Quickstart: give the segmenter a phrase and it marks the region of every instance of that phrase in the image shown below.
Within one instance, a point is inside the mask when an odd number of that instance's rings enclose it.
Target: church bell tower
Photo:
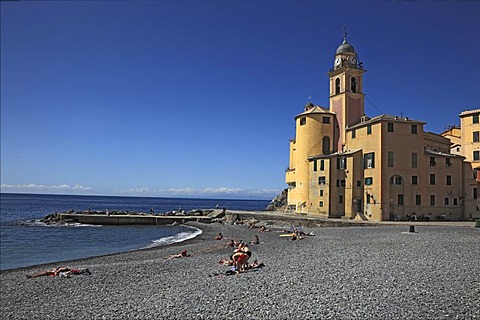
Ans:
[[[330,111],[335,113],[336,121],[334,132],[335,141],[333,142],[334,151],[343,151],[345,144],[345,129],[358,123],[364,114],[363,74],[364,72],[363,63],[358,61],[358,55],[353,46],[346,41],[347,33],[344,33],[344,38],[343,42],[337,49],[335,54],[333,67],[328,74],[330,81]]]

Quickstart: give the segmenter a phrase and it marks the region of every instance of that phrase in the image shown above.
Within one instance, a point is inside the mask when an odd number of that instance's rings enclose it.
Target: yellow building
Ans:
[[[290,162],[285,176],[288,187],[288,205],[287,210],[329,217],[380,221],[387,220],[404,220],[414,217],[418,219],[439,219],[455,220],[479,217],[477,194],[477,167],[480,167],[479,110],[460,113],[461,128],[453,127],[441,134],[423,132],[424,122],[396,116],[382,115],[372,118],[367,117],[364,112],[363,75],[365,71],[354,48],[347,42],[345,34],[343,43],[338,47],[334,59],[334,65],[328,74],[330,81],[330,105],[328,109],[309,102],[301,113],[295,117],[296,127],[295,139],[290,140]]]

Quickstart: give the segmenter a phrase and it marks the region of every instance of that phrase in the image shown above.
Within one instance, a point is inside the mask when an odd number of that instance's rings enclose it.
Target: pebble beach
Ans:
[[[1,319],[480,319],[480,229],[471,227],[439,226],[417,226],[414,233],[410,232],[407,225],[389,226],[312,227],[304,230],[316,234],[297,241],[288,241],[286,237],[279,237],[281,226],[271,226],[272,232],[262,232],[257,228],[250,229],[243,225],[205,224],[190,222],[189,225],[202,229],[203,233],[195,238],[181,243],[124,253],[17,269],[1,271]],[[226,246],[229,239],[249,241],[257,234],[261,244],[249,245],[253,252],[252,260],[257,259],[265,263],[265,267],[233,275],[225,275],[230,267],[217,263],[220,259],[229,257],[233,249]],[[41,277],[28,280],[25,275],[60,266],[89,268],[91,275],[77,275],[69,277]],[[164,257],[186,250],[193,256],[168,260]],[[222,233],[225,239],[213,240],[218,233]]]

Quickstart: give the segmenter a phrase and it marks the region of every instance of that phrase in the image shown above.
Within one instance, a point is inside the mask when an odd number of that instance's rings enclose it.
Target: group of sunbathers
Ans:
[[[252,252],[248,244],[241,240],[238,242],[231,240],[227,246],[235,248],[232,254],[229,259],[220,259],[219,263],[223,265],[232,266],[231,270],[226,273],[232,274],[237,273],[244,272],[249,269],[259,268],[264,266],[264,263],[257,260],[250,264],[248,262],[252,255]],[[254,241],[253,239],[250,243],[260,244],[258,236],[255,236]]]

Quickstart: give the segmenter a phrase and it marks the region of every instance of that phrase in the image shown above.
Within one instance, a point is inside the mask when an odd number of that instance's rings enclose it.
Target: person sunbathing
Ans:
[[[259,260],[255,260],[253,263],[248,266],[248,269],[254,269],[263,267],[266,265],[262,262],[257,261]]]
[[[220,233],[213,239],[218,240],[224,239],[223,238],[223,237],[222,233]]]
[[[224,258],[220,259],[218,263],[224,265],[231,266],[233,265],[233,261],[229,259],[222,259]]]
[[[260,241],[258,235],[255,235],[253,240],[249,242],[252,244],[260,244]]]
[[[187,250],[182,251],[181,253],[177,254],[173,254],[167,257],[164,258],[168,260],[176,258],[190,257],[193,255],[189,254],[188,254]]]
[[[44,276],[50,276],[52,277],[57,276],[61,273],[70,271],[72,269],[65,267],[57,267],[59,268],[55,268],[47,270],[32,274],[28,275],[25,276],[28,278],[34,278]]]
[[[304,238],[300,235],[298,231],[295,231],[295,232],[291,234],[291,238],[287,240],[294,241],[298,239],[299,240],[303,240]]]
[[[261,226],[260,231],[263,232],[267,232],[272,231],[264,226]]]

